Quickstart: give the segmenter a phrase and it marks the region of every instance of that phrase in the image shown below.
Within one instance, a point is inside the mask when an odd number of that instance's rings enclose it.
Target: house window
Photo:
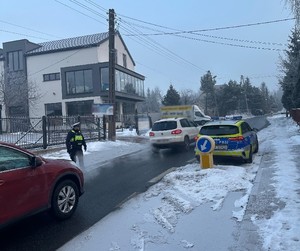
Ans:
[[[67,111],[67,115],[69,116],[73,116],[82,115],[80,116],[88,115],[92,115],[92,106],[94,101],[93,100],[90,100],[86,101],[68,102],[66,103]]]
[[[116,70],[115,81],[115,87],[116,91],[125,92],[133,94],[136,94],[140,96],[144,96],[144,81],[135,77],[125,73],[118,70]]]
[[[49,81],[61,80],[60,79],[60,73],[51,73],[49,74],[44,74],[43,76],[43,80],[44,82]]]
[[[12,116],[20,116],[20,117],[24,116],[25,113],[26,115],[26,111],[24,106],[10,106],[9,109],[9,115]]]
[[[100,72],[101,80],[101,91],[108,91],[109,89],[109,69],[107,68],[101,68]]]
[[[123,67],[126,68],[127,68],[127,55],[125,54],[123,54]]]
[[[23,54],[21,50],[18,51],[8,52],[8,62],[7,62],[9,70],[12,71],[17,71],[22,70],[24,69],[23,60]]]
[[[81,70],[77,71],[74,71],[66,72],[67,90],[67,94],[73,94],[88,93],[93,92],[92,74],[92,70]]]
[[[46,116],[62,116],[62,104],[60,103],[48,103],[50,104],[45,104],[45,112]]]

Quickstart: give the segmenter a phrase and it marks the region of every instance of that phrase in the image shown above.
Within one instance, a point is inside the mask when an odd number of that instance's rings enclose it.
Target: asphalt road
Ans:
[[[157,154],[152,153],[149,143],[145,143],[145,149],[139,152],[114,159],[89,173],[86,178],[85,193],[80,199],[79,205],[73,217],[69,220],[60,222],[55,220],[47,213],[42,213],[33,217],[28,218],[0,232],[0,251],[13,250],[24,251],[28,250],[32,251],[36,250],[51,251],[55,250],[71,239],[97,222],[114,210],[124,201],[136,193],[142,192],[146,190],[150,180],[171,168],[185,165],[189,161],[194,159],[192,147],[189,152],[177,152],[169,150],[164,150]]]
[[[37,250],[52,251],[60,247],[68,241],[100,220],[118,207],[124,201],[135,194],[146,190],[150,180],[171,168],[185,165],[194,158],[192,147],[189,152],[177,152],[169,150],[164,150],[157,154],[152,153],[149,143],[145,143],[145,147],[142,151],[115,159],[100,166],[86,176],[85,193],[80,199],[79,205],[77,210],[72,218],[66,221],[58,222],[46,213],[42,213],[33,217],[28,218],[0,232],[0,251],[7,251],[13,250],[24,251],[28,250],[33,251]],[[260,130],[267,126],[268,122],[264,116],[252,118],[247,120],[251,126]]]

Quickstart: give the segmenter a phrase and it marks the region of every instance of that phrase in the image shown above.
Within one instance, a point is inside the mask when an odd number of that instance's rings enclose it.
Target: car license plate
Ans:
[[[166,143],[170,141],[167,139],[160,139],[156,141],[158,142],[156,143]]]
[[[227,145],[216,145],[215,148],[215,150],[227,150]]]

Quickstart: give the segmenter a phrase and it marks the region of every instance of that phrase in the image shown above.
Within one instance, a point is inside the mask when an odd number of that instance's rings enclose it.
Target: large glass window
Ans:
[[[124,92],[132,94],[136,94],[140,96],[144,96],[144,81],[131,75],[130,75],[116,69],[115,74],[115,91]],[[109,72],[108,68],[101,68],[101,90],[104,91],[108,91],[109,89]]]
[[[8,52],[8,67],[10,71],[17,71],[22,70],[24,69],[23,60],[23,53],[20,49],[19,51]]]
[[[66,103],[67,109],[67,115],[69,116],[73,116],[82,115],[80,116],[88,115],[92,115],[92,110],[93,100],[88,100],[86,101],[70,102]]]
[[[107,68],[101,68],[101,91],[108,91],[109,89],[109,69]]]
[[[80,71],[76,71],[66,72],[67,90],[67,94],[74,94],[85,93],[89,93],[93,91],[92,74],[92,70],[78,70]]]
[[[51,103],[49,104],[45,104],[45,112],[46,116],[62,116],[62,104],[60,103]]]

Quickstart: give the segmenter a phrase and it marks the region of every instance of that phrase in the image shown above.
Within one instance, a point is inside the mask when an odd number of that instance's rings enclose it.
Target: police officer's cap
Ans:
[[[80,126],[80,122],[77,122],[73,124],[72,127],[74,128],[75,127],[79,127]]]

